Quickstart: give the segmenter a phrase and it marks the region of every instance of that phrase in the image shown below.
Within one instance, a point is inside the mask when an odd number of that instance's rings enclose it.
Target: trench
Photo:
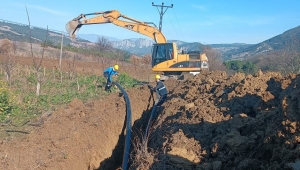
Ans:
[[[121,86],[119,83],[113,82],[121,91],[125,101],[126,105],[126,113],[121,133],[119,135],[118,141],[115,147],[112,152],[112,155],[108,158],[102,161],[98,170],[115,169],[120,169],[121,166],[123,170],[130,169],[131,161],[130,156],[134,156],[131,151],[134,149],[132,143],[134,140],[131,137],[138,138],[141,140],[147,136],[154,116],[156,106],[150,106],[151,100],[153,100],[153,95],[152,92],[148,99],[148,104],[146,110],[144,110],[140,118],[135,121],[132,126],[132,116],[131,109],[130,100],[125,90]],[[141,83],[137,85],[142,85]]]

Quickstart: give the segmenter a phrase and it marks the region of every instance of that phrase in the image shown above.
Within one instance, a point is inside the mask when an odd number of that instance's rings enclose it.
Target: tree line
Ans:
[[[255,64],[250,61],[232,60],[234,61],[230,61],[224,62],[224,64],[226,67],[227,68],[236,71],[234,72],[239,72],[247,74],[256,74],[258,70],[258,68]]]

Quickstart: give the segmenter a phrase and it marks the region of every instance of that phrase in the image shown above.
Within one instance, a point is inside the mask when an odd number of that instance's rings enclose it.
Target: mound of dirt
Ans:
[[[235,170],[244,169],[299,169],[300,147],[300,116],[299,111],[300,79],[299,75],[288,75],[284,77],[277,73],[261,73],[255,76],[240,74],[236,74],[228,77],[225,72],[204,72],[185,81],[167,80],[165,83],[170,93],[166,102],[158,110],[159,114],[151,129],[151,133],[148,143],[148,148],[155,156],[148,169],[199,169],[212,170],[231,169]],[[22,131],[31,132],[27,134],[19,134],[15,132],[9,132],[7,138],[1,138],[0,145],[0,154],[1,162],[0,169],[20,169],[24,170],[41,169],[53,170],[68,169],[80,170],[85,169],[116,169],[121,168],[125,137],[125,123],[126,111],[125,102],[122,95],[118,93],[113,93],[101,99],[84,103],[77,99],[73,99],[69,105],[54,112],[46,112],[35,122],[30,122]],[[147,124],[154,101],[153,95],[147,86],[127,90],[131,103],[133,131],[131,159],[138,163],[133,152],[136,142],[135,138],[141,136]],[[6,127],[1,127],[4,131]]]
[[[152,128],[153,133],[150,138],[148,145],[157,153],[156,156],[157,161],[152,165],[151,169],[199,169],[212,170],[231,169],[235,170],[244,169],[300,169],[300,126],[300,76],[291,74],[284,77],[277,73],[260,73],[256,76],[246,75],[239,73],[232,76],[228,77],[225,72],[207,72],[202,74],[197,75],[193,78],[181,83],[170,93],[168,101],[163,105],[164,109],[160,114],[155,124]]]

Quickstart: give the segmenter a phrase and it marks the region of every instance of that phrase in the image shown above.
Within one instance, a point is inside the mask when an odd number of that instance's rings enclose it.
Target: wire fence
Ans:
[[[0,19],[0,22],[13,24],[21,26],[28,26],[26,27],[30,26],[28,24],[24,24],[15,22],[2,19]],[[52,29],[50,29],[48,28],[48,32],[49,31],[59,34],[63,34],[62,33],[67,36],[68,36],[68,33],[64,31],[60,31]],[[32,29],[37,28],[35,29],[40,29],[47,30],[47,29],[47,28],[38,27],[36,26],[32,26],[31,24],[30,28]]]

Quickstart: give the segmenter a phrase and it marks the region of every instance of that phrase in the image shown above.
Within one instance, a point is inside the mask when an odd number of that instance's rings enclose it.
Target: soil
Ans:
[[[163,106],[163,110],[159,116],[153,128],[153,132],[149,142],[149,147],[156,151],[156,161],[151,167],[151,169],[203,169],[210,170],[231,169],[235,170],[244,169],[295,169],[300,170],[300,123],[300,103],[299,99],[300,91],[300,75],[290,74],[284,77],[277,73],[264,73],[260,72],[255,76],[250,75],[238,74],[228,77],[225,72],[217,72],[209,72],[200,74],[179,84],[175,89],[170,92],[168,101]]]
[[[300,164],[300,79],[299,75],[290,74],[283,76],[275,72],[264,73],[260,72],[255,76],[238,73],[228,77],[225,72],[217,71],[203,72],[184,81],[170,80],[164,81],[170,93],[165,103],[156,110],[157,114],[150,130],[147,150],[153,158],[153,162],[136,159],[136,152],[134,148],[137,144],[135,139],[143,134],[149,118],[154,101],[153,95],[147,86],[140,86],[126,91],[130,99],[133,130],[131,154],[131,169],[200,169],[208,170],[273,169],[300,170]],[[0,143],[0,169],[7,170],[28,170],[39,169],[48,170],[117,169],[121,167],[124,147],[126,107],[123,95],[119,92],[108,95],[105,99],[91,101],[84,103],[78,99],[73,99],[69,105],[52,112],[48,111],[42,114],[36,121],[27,123],[26,126],[14,127],[14,132],[10,132],[7,127],[1,128],[2,137]]]

